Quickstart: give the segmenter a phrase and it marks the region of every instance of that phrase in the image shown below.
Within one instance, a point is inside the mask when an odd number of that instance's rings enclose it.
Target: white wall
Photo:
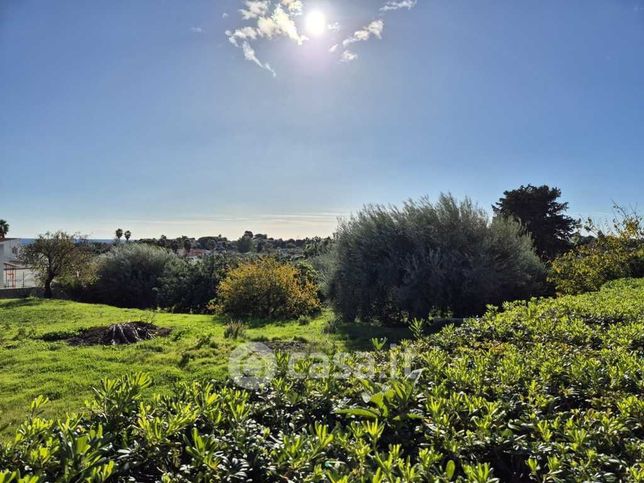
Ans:
[[[7,240],[0,240],[0,289],[5,288],[6,279],[5,281],[4,262],[16,262],[21,245],[21,244],[19,239],[9,239]],[[20,288],[25,287],[32,287],[36,285],[36,281],[33,273],[29,270],[18,270],[16,274],[16,287]]]
[[[4,246],[6,242],[0,242],[0,288],[4,287],[4,259],[5,261],[4,251],[5,247]]]

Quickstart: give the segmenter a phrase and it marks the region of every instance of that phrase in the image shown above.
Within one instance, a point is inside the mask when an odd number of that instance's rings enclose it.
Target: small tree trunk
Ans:
[[[52,292],[51,285],[52,281],[51,279],[47,279],[45,282],[44,287],[44,298],[49,299],[53,298],[52,297]]]

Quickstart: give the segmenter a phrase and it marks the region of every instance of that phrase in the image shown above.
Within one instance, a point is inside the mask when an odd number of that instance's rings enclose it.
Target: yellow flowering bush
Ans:
[[[312,313],[320,309],[320,301],[317,294],[319,289],[312,280],[304,275],[292,264],[280,262],[272,258],[265,258],[244,263],[231,270],[218,287],[218,297],[215,307],[218,312],[235,317],[284,318],[294,318]]]
[[[644,275],[644,227],[641,216],[635,213],[629,214],[622,210],[620,219],[614,221],[614,225],[609,233],[604,233],[596,228],[590,219],[587,230],[596,233],[594,240],[587,244],[580,245],[554,260],[551,269],[548,279],[554,284],[558,294],[575,294],[598,290],[605,283],[611,280],[627,277],[640,277]]]

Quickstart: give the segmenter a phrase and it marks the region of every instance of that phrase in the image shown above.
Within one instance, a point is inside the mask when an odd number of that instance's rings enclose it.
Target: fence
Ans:
[[[20,267],[5,267],[4,270],[3,279],[4,283],[0,285],[0,289],[32,288],[37,286],[36,280],[32,271],[26,268]]]

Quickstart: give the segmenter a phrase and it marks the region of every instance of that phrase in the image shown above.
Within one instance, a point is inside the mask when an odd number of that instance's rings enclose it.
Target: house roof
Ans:
[[[210,250],[202,249],[191,249],[190,251],[186,253],[187,258],[188,257],[199,257],[212,253]]]
[[[10,268],[19,269],[23,269],[27,268],[24,265],[17,261],[13,260],[9,261],[5,261],[3,262],[5,270],[6,269],[12,269]]]

